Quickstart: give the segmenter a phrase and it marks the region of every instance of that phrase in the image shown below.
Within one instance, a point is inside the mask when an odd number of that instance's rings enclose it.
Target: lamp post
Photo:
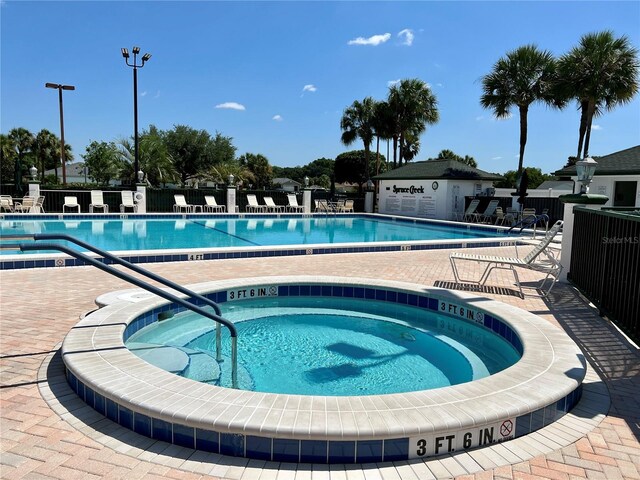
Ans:
[[[578,180],[581,184],[580,191],[581,194],[587,194],[589,191],[589,185],[593,178],[597,166],[597,162],[591,157],[588,157],[576,162],[576,167]]]
[[[61,140],[61,151],[62,173],[63,185],[66,185],[66,158],[64,138],[64,131],[63,108],[63,103],[62,90],[75,90],[75,86],[70,85],[66,85],[51,83],[46,83],[45,86],[47,88],[57,89],[59,93],[59,104],[60,118]]]
[[[138,148],[139,144],[138,135],[138,120],[137,97],[137,69],[142,68],[147,61],[151,58],[151,54],[146,53],[142,56],[140,65],[137,62],[137,56],[140,52],[140,47],[134,46],[132,49],[133,57],[133,61],[131,64],[129,61],[130,56],[127,48],[122,48],[121,51],[122,55],[125,60],[126,65],[133,68],[133,81],[134,103],[134,178],[140,170],[139,167],[139,153]]]

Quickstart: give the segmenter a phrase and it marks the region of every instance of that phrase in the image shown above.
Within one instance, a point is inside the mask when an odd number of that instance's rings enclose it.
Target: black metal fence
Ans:
[[[523,208],[535,208],[537,214],[541,214],[546,208],[550,226],[558,220],[563,220],[564,214],[564,204],[556,197],[526,197]],[[512,207],[512,197],[481,197],[467,196],[465,199],[465,211],[473,199],[479,199],[480,203],[475,211],[483,212],[488,204],[492,200],[499,200],[498,204],[505,212],[507,208]]]
[[[578,207],[575,211],[571,259],[568,278],[599,310],[602,315],[606,315],[623,331],[636,342],[640,342],[640,211],[626,212],[602,211]]]

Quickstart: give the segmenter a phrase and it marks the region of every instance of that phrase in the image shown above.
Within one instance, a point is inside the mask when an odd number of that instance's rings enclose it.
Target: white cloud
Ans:
[[[602,127],[599,125],[592,125],[591,130],[602,130]]]
[[[236,102],[224,102],[226,103],[222,103],[215,106],[216,109],[229,109],[242,111],[246,110],[245,106]]]
[[[367,45],[376,46],[380,44],[388,41],[391,37],[391,33],[387,33],[380,35],[374,35],[368,38],[358,37],[348,42],[348,45]]]
[[[147,91],[144,91],[139,94],[143,97],[147,95]]]
[[[436,86],[440,87],[444,87],[445,86],[441,83],[437,83]]]
[[[491,160],[500,160],[504,157],[498,156],[497,157],[493,157]]]
[[[401,43],[404,45],[411,46],[413,42],[414,38],[414,34],[412,30],[410,29],[404,29],[398,33],[397,36],[400,37],[404,37],[404,41]]]
[[[481,115],[474,118],[476,119],[474,120],[478,121],[482,121],[484,118],[485,117]]]
[[[399,79],[395,80],[392,80],[387,82],[387,84],[390,88],[391,87],[394,85],[399,84],[401,80]]]
[[[277,114],[272,117],[272,120],[277,121],[279,122],[283,120],[283,117],[281,115]]]
[[[302,90],[304,92],[315,92],[317,91],[317,87],[316,87],[312,84],[307,84],[309,85],[305,85]]]

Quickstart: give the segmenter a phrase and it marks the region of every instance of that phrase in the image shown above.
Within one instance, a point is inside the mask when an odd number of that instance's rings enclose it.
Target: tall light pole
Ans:
[[[47,88],[57,89],[59,93],[60,126],[61,132],[61,153],[62,171],[62,175],[63,185],[66,185],[66,157],[64,137],[63,103],[62,90],[75,90],[75,86],[58,84],[52,83],[46,83],[45,86]]]
[[[141,64],[137,65],[137,56],[140,52],[140,47],[135,46],[132,48],[133,58],[133,63],[129,62],[130,55],[127,48],[122,48],[121,50],[123,58],[125,59],[126,65],[133,68],[133,79],[134,101],[134,184],[139,172],[139,155],[138,148],[139,144],[138,135],[138,122],[137,99],[137,69],[142,68],[147,61],[151,58],[151,54],[147,53],[144,54],[141,59]]]

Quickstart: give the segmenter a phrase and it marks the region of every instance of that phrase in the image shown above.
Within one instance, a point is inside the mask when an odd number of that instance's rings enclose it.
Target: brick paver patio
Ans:
[[[81,315],[95,308],[93,301],[100,294],[131,286],[91,267],[0,271],[0,479],[174,478],[179,479],[215,478],[256,479],[409,479],[446,478],[507,479],[640,478],[640,353],[568,285],[557,285],[549,300],[534,297],[520,298],[501,290],[481,293],[534,313],[565,330],[573,337],[608,389],[611,399],[610,411],[597,426],[570,445],[522,461],[514,444],[506,442],[492,454],[452,457],[439,461],[403,462],[366,466],[268,464],[256,461],[238,461],[224,457],[202,461],[200,469],[192,467],[204,454],[140,437],[104,419],[91,417],[59,377],[59,361],[54,353],[65,335]],[[315,275],[340,275],[398,280],[427,285],[446,285],[453,280],[446,250],[435,251],[329,255],[180,263],[151,264],[147,268],[174,281],[185,284],[222,279],[286,274]],[[495,248],[485,253],[513,255],[512,248]],[[505,285],[511,279],[505,271],[495,276]],[[539,278],[534,273],[523,276],[526,283]]]

